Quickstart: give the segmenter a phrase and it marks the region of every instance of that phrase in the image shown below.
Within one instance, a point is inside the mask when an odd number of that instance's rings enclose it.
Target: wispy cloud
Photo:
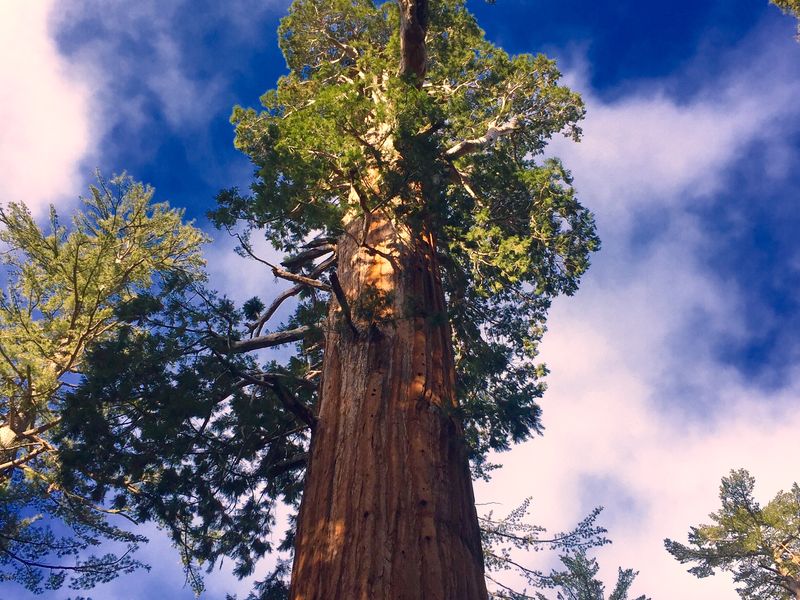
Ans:
[[[53,15],[53,23],[70,48],[70,61],[84,71],[86,79],[92,80],[100,111],[94,115],[96,123],[104,126],[104,133],[121,123],[136,124],[152,118],[154,111],[160,112],[173,129],[203,124],[222,90],[220,77],[201,77],[190,71],[181,47],[176,43],[175,35],[178,30],[181,16],[175,3],[161,4],[147,0],[126,6],[124,10],[109,10],[106,3],[95,0],[66,0]]]
[[[162,2],[147,0],[109,7],[108,3],[101,0],[65,0],[54,15],[60,34],[66,41],[74,62],[81,64],[92,76],[101,94],[107,95],[105,118],[113,122],[137,113],[144,104],[151,110],[161,111],[170,126],[176,128],[205,126],[226,92],[229,81],[224,74],[211,72],[196,61],[198,49],[210,42],[215,30],[236,31],[232,39],[254,41],[266,19],[288,2],[275,0],[269,1],[241,0],[221,4],[213,2]],[[224,104],[227,111],[229,102],[225,99]],[[92,33],[85,36],[85,27]]]

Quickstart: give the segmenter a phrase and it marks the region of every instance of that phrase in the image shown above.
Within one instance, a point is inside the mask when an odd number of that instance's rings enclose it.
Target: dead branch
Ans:
[[[457,159],[465,155],[485,149],[494,144],[497,140],[518,130],[521,125],[520,120],[518,116],[514,116],[508,121],[500,125],[494,124],[490,125],[486,133],[482,136],[473,139],[463,140],[445,151],[445,158],[452,161]]]
[[[315,329],[310,326],[302,326],[294,329],[280,331],[244,340],[236,341],[230,341],[227,348],[230,353],[235,354],[243,353],[255,350],[264,349],[302,340]]]
[[[329,243],[325,243],[305,250],[295,255],[285,258],[281,263],[285,268],[294,273],[298,271],[305,265],[319,257],[336,250],[336,245]]]

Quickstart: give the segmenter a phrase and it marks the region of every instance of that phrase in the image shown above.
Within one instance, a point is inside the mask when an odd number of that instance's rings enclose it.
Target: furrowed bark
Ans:
[[[317,428],[312,439],[306,485],[299,514],[290,599],[295,600],[483,600],[487,598],[478,523],[461,424],[455,416],[455,376],[451,340],[433,241],[430,237],[401,230],[381,216],[373,215],[365,246],[359,244],[362,222],[351,223],[351,233],[339,242],[338,278],[349,305],[362,308],[366,298],[384,298],[366,310],[353,310],[352,319],[360,334],[352,334],[335,299],[331,299]]]

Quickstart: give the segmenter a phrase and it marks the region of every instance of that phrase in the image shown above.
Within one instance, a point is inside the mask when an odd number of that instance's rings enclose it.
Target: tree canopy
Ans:
[[[408,225],[424,221],[438,240],[442,273],[457,359],[459,399],[478,465],[489,449],[503,449],[540,429],[537,401],[543,390],[539,377],[545,372],[533,361],[551,298],[559,293],[573,294],[592,252],[599,247],[592,215],[577,202],[570,174],[557,159],[541,159],[546,142],[558,131],[577,138],[584,107],[578,95],[562,85],[554,62],[540,55],[511,56],[488,42],[461,0],[445,0],[431,4],[427,42],[427,72],[420,88],[412,78],[397,76],[398,10],[395,1],[376,6],[370,0],[328,2],[300,0],[293,3],[278,32],[290,72],[262,97],[263,111],[235,107],[236,146],[250,157],[258,170],[250,194],[231,189],[219,195],[219,208],[211,214],[219,226],[257,228],[276,248],[295,254],[314,232],[332,241],[340,236],[346,223],[380,214]]]
[[[766,506],[761,507],[753,495],[755,480],[745,469],[733,471],[722,479],[720,490],[721,509],[709,515],[712,523],[690,527],[688,545],[667,539],[664,546],[680,563],[696,563],[689,571],[698,577],[712,576],[716,569],[733,573],[739,595],[745,600],[784,600],[800,598],[800,486],[795,482],[788,492],[780,491]]]
[[[199,278],[202,261],[199,252],[204,236],[190,225],[182,224],[182,211],[152,202],[153,190],[122,176],[95,186],[68,228],[60,225],[55,211],[51,209],[49,231],[41,229],[23,203],[12,203],[0,209],[0,238],[5,246],[2,256],[5,283],[0,302],[0,580],[15,580],[34,590],[59,587],[70,572],[72,587],[87,587],[139,566],[129,555],[142,538],[112,525],[105,516],[121,512],[122,506],[106,507],[102,487],[93,487],[90,473],[64,474],[62,458],[66,449],[59,441],[64,393],[78,385],[86,367],[86,354],[93,345],[113,337],[127,323],[123,308],[168,278]],[[81,553],[105,537],[129,546],[123,556],[84,557]]]

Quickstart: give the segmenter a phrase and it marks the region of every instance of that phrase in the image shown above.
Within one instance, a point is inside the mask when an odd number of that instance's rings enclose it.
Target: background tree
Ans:
[[[713,524],[690,527],[688,546],[668,539],[664,541],[667,549],[680,563],[697,563],[688,571],[699,577],[711,576],[716,568],[733,573],[739,595],[746,600],[787,600],[800,598],[800,486],[795,482],[789,492],[779,492],[763,509],[753,498],[755,479],[744,469],[733,471],[723,479],[720,489],[721,509],[710,515]]]
[[[800,0],[771,0],[769,1],[782,9],[785,13],[790,14],[800,19]],[[798,25],[798,40],[800,40],[800,25]]]
[[[616,584],[610,594],[606,597],[604,584],[596,578],[599,567],[595,558],[588,558],[585,550],[580,550],[573,554],[561,556],[561,560],[566,570],[560,571],[554,570],[542,580],[542,586],[556,589],[556,600],[607,600],[627,600],[630,588],[638,572],[628,569],[619,568]],[[537,591],[536,600],[547,600],[547,596]],[[524,596],[509,595],[509,600],[524,600]],[[642,595],[633,600],[649,600],[646,596]]]
[[[139,318],[149,326],[133,335],[122,329],[96,352],[86,383],[69,400],[71,458],[104,475],[140,512],[167,525],[189,559],[212,561],[227,554],[236,557],[239,575],[251,573],[255,560],[273,547],[270,537],[275,501],[297,504],[304,487],[298,522],[282,545],[295,548],[292,593],[295,598],[417,598],[423,588],[430,597],[486,598],[483,559],[469,473],[487,475],[486,455],[540,431],[538,404],[545,369],[534,361],[551,298],[573,293],[598,243],[591,214],[576,201],[569,174],[558,160],[541,158],[548,139],[560,131],[577,138],[584,105],[575,93],[560,85],[555,63],[541,56],[510,56],[488,42],[461,0],[391,2],[378,6],[368,0],[296,0],[278,32],[290,72],[262,97],[263,111],[235,108],[236,144],[256,165],[256,179],[248,195],[232,189],[221,193],[212,219],[241,237],[241,250],[293,285],[267,306],[256,298],[239,307],[195,288],[178,290],[160,306],[144,307]],[[255,255],[249,239],[256,232],[289,255],[279,266]],[[284,302],[293,298],[297,307],[289,321],[271,331],[267,325]],[[251,352],[296,343],[294,355],[270,362]]]
[[[112,336],[126,321],[119,308],[166,278],[197,276],[202,263],[198,250],[205,237],[197,230],[181,222],[182,212],[151,202],[153,191],[123,176],[93,188],[69,230],[59,224],[55,211],[51,209],[49,232],[41,229],[23,204],[12,203],[0,210],[0,239],[4,244],[3,261],[5,281],[0,303],[0,580],[15,580],[35,591],[58,588],[70,572],[72,587],[88,587],[139,566],[129,554],[142,539],[111,524],[105,516],[125,513],[123,504],[106,507],[103,487],[91,484],[91,474],[70,475],[72,484],[66,485],[62,468],[62,447],[56,440],[61,421],[61,401],[64,391],[75,386],[84,370],[87,349]],[[121,542],[128,546],[125,554],[83,557],[83,552],[103,538]]]
[[[491,584],[489,598],[499,600],[547,600],[547,596],[540,591],[517,590],[499,581],[496,574],[512,570],[534,590],[556,590],[555,600],[605,600],[604,585],[596,576],[599,569],[595,558],[587,557],[588,550],[611,543],[605,536],[606,530],[596,525],[596,520],[603,508],[596,508],[571,531],[548,535],[543,527],[528,524],[523,520],[529,510],[530,498],[504,518],[496,519],[492,513],[479,517],[487,572],[486,577]],[[561,552],[560,560],[566,569],[562,571],[553,570],[549,573],[527,567],[515,559],[515,551],[536,552],[546,550]],[[617,582],[608,600],[627,600],[629,590],[637,573],[631,569],[619,569]],[[634,600],[648,600],[644,595]]]

